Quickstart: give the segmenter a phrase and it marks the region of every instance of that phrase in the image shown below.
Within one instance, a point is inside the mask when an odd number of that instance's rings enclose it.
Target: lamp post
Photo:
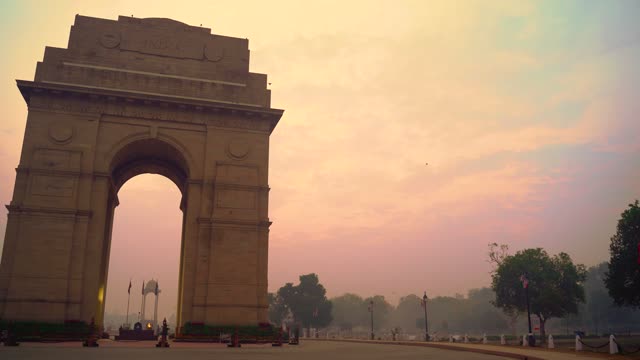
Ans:
[[[423,301],[424,312],[425,318],[425,341],[429,341],[428,328],[427,308],[427,299],[426,291],[425,291],[422,299]]]
[[[530,308],[529,294],[528,289],[529,281],[525,272],[520,278],[523,284],[523,286],[525,290],[525,294],[527,310],[528,322],[528,345],[531,346],[535,346],[535,340],[533,336],[531,323]]]
[[[373,319],[373,304],[374,306],[373,300],[370,300],[369,306],[369,310],[371,318],[371,340],[374,340],[374,336]]]

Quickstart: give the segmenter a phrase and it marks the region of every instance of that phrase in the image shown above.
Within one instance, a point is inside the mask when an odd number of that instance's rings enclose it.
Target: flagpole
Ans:
[[[127,326],[127,328],[129,324],[128,321],[128,315],[129,311],[130,297],[131,284],[131,280],[130,278],[130,282],[128,290],[128,300],[127,304],[126,319],[125,323]]]

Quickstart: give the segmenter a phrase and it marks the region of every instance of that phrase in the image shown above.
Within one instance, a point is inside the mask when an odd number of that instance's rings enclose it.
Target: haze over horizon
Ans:
[[[57,1],[53,7],[30,1],[0,3],[0,42],[6,50],[0,62],[0,105],[4,112],[0,127],[0,198],[5,205],[11,198],[28,109],[15,84],[15,79],[31,80],[47,46],[65,47],[75,14],[112,19],[119,16],[164,17],[213,29],[211,33],[250,39],[251,71],[268,74],[274,107],[286,110],[270,139],[270,206],[269,291],[275,291],[286,282],[297,283],[299,274],[317,273],[331,297],[350,292],[366,296],[380,293],[393,302],[406,294],[452,295],[490,284],[487,243],[508,243],[513,251],[541,246],[550,253],[567,252],[575,262],[592,265],[608,260],[609,241],[621,212],[640,195],[640,26],[640,1],[611,2],[559,1],[438,1],[318,2],[304,4],[294,1],[216,3],[209,1],[185,1],[179,8],[152,1],[127,2]],[[107,297],[107,312],[125,312],[128,280],[133,277],[131,313],[139,304],[140,281],[158,277],[162,288],[160,316],[175,312],[181,228],[180,193],[173,183],[157,175],[141,175],[124,185],[115,217]],[[0,210],[0,240],[5,236],[6,208]]]

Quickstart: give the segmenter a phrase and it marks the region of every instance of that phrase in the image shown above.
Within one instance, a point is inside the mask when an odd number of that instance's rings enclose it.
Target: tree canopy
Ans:
[[[605,278],[605,283],[609,293],[617,305],[624,306],[640,307],[640,207],[637,199],[633,204],[629,204],[629,208],[622,213],[617,225],[617,229],[616,234],[612,236],[610,246],[610,259],[608,268],[608,272]]]
[[[363,298],[355,294],[347,293],[345,294],[331,299],[332,305],[332,316],[335,327],[336,326],[343,330],[352,330],[353,327],[364,326],[367,318],[367,307],[364,302]]]
[[[549,319],[577,313],[578,309],[578,304],[584,302],[585,298],[583,283],[586,279],[586,271],[584,265],[575,265],[567,253],[560,253],[551,257],[541,248],[521,250],[514,255],[505,257],[492,275],[492,287],[496,294],[495,305],[507,313],[527,311],[525,293],[521,279],[524,273],[528,279],[528,283],[531,313],[539,318],[541,335],[544,340],[545,334],[545,322]]]
[[[386,327],[388,323],[390,316],[394,309],[392,305],[386,301],[385,297],[381,295],[376,295],[371,297],[364,299],[365,309],[367,309],[371,301],[373,301],[373,315],[374,323],[373,321],[374,330],[378,330]],[[368,319],[367,323],[370,327],[370,314],[366,313],[368,314],[367,320]]]
[[[280,321],[286,314],[282,309],[286,308],[293,316],[295,322],[299,322],[305,327],[313,327],[318,328],[327,326],[331,321],[331,313],[332,305],[326,296],[326,291],[323,285],[319,283],[319,278],[315,273],[305,275],[301,275],[299,284],[294,286],[293,283],[288,283],[279,289],[275,297],[273,315],[280,315]]]
[[[418,324],[416,320],[422,317],[423,311],[421,305],[421,298],[414,294],[401,297],[392,317],[392,326],[402,328],[400,329],[409,330],[416,329]]]

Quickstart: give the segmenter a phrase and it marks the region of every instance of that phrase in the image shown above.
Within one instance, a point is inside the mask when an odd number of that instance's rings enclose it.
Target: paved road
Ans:
[[[79,343],[44,344],[36,343],[23,343],[18,347],[6,347],[0,346],[0,359],[14,360],[29,359],[93,359],[97,360],[108,359],[125,360],[132,359],[176,360],[217,359],[284,360],[306,360],[327,359],[331,360],[352,359],[380,360],[384,359],[423,360],[435,359],[494,360],[505,359],[501,357],[474,353],[453,351],[430,348],[407,346],[307,341],[302,343],[298,346],[285,346],[281,348],[259,345],[245,345],[241,348],[229,348],[216,344],[174,344],[168,349],[156,349],[153,342],[115,342],[102,340],[100,348],[82,348]]]

